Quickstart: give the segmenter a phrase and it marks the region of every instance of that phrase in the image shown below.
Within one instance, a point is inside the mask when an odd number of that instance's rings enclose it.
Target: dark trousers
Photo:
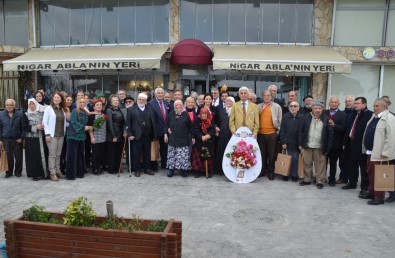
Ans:
[[[346,183],[348,182],[348,163],[347,156],[345,151],[342,151],[342,155],[339,158],[339,162],[340,172],[339,179]]]
[[[66,178],[72,180],[76,178],[77,177],[82,178],[84,177],[85,163],[85,142],[83,141],[79,141],[71,139],[67,139],[67,161],[68,161],[66,165]]]
[[[145,170],[151,169],[150,165],[151,149],[151,139],[152,138],[147,135],[143,135],[139,140],[133,140],[132,149],[133,157],[133,161],[134,171],[141,171],[141,166],[140,161],[142,155],[143,158],[143,166]]]
[[[352,159],[347,162],[349,162],[348,175],[349,180],[349,184],[353,185],[357,185],[359,176],[360,173],[361,177],[361,190],[367,190],[369,185],[369,179],[367,171],[367,155],[363,154],[362,155],[360,160],[354,160]]]
[[[161,163],[161,168],[164,169],[166,168],[167,164],[168,145],[168,144],[164,142],[164,136],[162,136],[160,137],[159,138],[160,151]]]
[[[85,141],[85,161],[86,167],[90,167],[91,162],[92,150],[92,145],[90,141],[90,138],[89,133],[85,133],[87,134],[87,137]]]
[[[262,160],[262,168],[261,173],[265,173],[266,171],[269,173],[274,173],[275,166],[275,162],[277,155],[277,146],[278,136],[275,132],[274,134],[258,134],[258,144],[260,148]]]
[[[12,175],[13,173],[18,176],[22,174],[23,162],[23,144],[21,143],[17,143],[16,140],[10,140],[4,139],[3,142],[5,149],[7,153],[8,169],[6,172],[7,175]],[[15,168],[14,165],[14,158],[15,160]]]
[[[332,149],[329,153],[328,155],[330,167],[329,180],[329,182],[335,182],[336,180],[337,165],[337,161],[339,160],[343,153],[343,150],[341,149]]]
[[[108,172],[111,173],[118,173],[121,163],[123,147],[123,140],[116,142],[107,142],[107,147],[108,167]]]
[[[92,162],[92,169],[95,170],[99,169],[102,164],[103,166],[103,158],[105,154],[106,146],[106,142],[102,142],[104,143],[96,143],[91,145],[92,147],[92,158],[91,156]]]
[[[60,158],[60,169],[62,173],[64,173],[66,169],[66,164],[67,148],[67,140],[65,135],[64,140],[62,147],[62,150]],[[46,157],[48,157],[48,154],[46,154]],[[48,149],[47,147],[47,151],[48,153]],[[45,142],[45,137],[44,140]]]

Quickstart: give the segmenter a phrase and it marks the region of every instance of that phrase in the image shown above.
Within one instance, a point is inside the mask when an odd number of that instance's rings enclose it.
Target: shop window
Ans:
[[[311,44],[311,40],[313,20],[313,0],[221,0],[217,1],[209,0],[182,0],[181,4],[180,19],[181,39],[192,38],[196,38],[205,42],[220,43],[270,43]]]
[[[383,84],[382,95],[384,95],[389,96],[392,103],[390,107],[389,106],[390,111],[395,112],[395,66],[391,66],[387,65],[388,66],[384,66],[384,73]]]
[[[388,18],[387,29],[386,46],[395,46],[395,0],[392,0],[391,3]]]
[[[0,45],[24,46],[28,46],[28,1],[24,0],[0,0]]]
[[[40,46],[97,45],[164,43],[169,43],[169,0],[152,0],[148,1],[128,0],[103,0],[99,1],[95,0],[51,0],[53,1],[40,0],[39,4],[40,14]]]
[[[386,0],[371,1],[367,0],[354,1],[348,0],[338,0],[337,3],[336,18],[334,38],[334,44],[342,46],[381,46],[383,38],[385,18],[387,9]],[[352,37],[350,37],[350,31],[352,31]]]
[[[373,102],[378,96],[378,92],[380,80],[380,66],[366,65],[352,65],[352,74],[333,74],[331,83],[332,85],[330,95],[338,96],[342,104],[344,103],[345,96],[350,95],[357,97],[363,96],[367,99],[368,103],[368,108],[372,110]],[[341,109],[344,109],[344,106],[341,106]]]

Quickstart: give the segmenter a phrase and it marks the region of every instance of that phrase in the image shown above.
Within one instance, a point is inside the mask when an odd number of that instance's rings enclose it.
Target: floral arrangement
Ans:
[[[93,127],[96,128],[101,128],[104,123],[108,120],[108,116],[105,114],[101,114],[103,115],[97,115],[96,114],[95,119],[93,123]]]
[[[233,149],[234,150],[226,154],[226,157],[230,158],[231,162],[230,163],[232,167],[239,169],[248,169],[255,165],[257,162],[255,152],[256,154],[257,148],[252,145],[253,144],[247,144],[244,140],[240,140],[236,145],[232,146]]]

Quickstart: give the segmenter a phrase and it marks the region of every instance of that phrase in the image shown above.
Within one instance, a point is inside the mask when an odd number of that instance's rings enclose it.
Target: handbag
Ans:
[[[4,146],[3,144],[0,148],[0,172],[3,171],[8,171],[8,164],[7,153],[4,147]]]
[[[286,149],[284,149],[281,151],[283,152],[278,154],[277,159],[275,163],[275,173],[281,175],[285,176],[289,176],[290,174],[291,166],[291,162],[292,156],[290,155],[288,155],[288,153]]]
[[[159,142],[158,140],[154,140],[152,141],[151,142],[151,161],[157,161],[159,158]]]
[[[305,178],[304,177],[304,165],[303,156],[300,152],[299,154],[298,161],[298,177],[301,179]]]
[[[388,161],[386,165],[381,162],[380,164],[375,164],[374,185],[374,190],[377,191],[395,191],[395,165],[393,164],[389,164],[389,162]]]

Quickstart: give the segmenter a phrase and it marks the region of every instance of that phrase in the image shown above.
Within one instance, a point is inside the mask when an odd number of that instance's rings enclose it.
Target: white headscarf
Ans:
[[[42,105],[37,102],[34,98],[30,98],[29,100],[28,98],[28,105],[30,102],[34,102],[35,104],[35,108],[36,106],[35,110],[31,111],[33,110],[30,110],[29,106],[27,111],[29,115],[31,113],[44,112],[45,106]]]
[[[226,110],[226,111],[228,115],[229,117],[230,115],[230,114],[232,107],[229,107],[224,103]],[[226,100],[230,99],[233,103],[234,105],[235,103],[235,99],[234,98],[230,96],[230,98],[229,96]]]

